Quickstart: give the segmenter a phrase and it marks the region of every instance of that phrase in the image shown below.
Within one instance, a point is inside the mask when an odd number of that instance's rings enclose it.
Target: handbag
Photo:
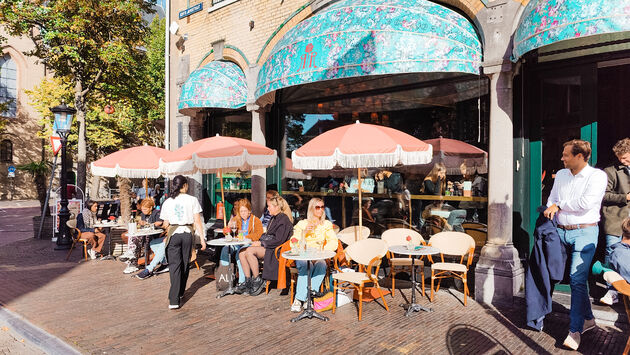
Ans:
[[[215,276],[216,290],[219,291],[223,291],[227,289],[233,285],[235,275],[234,274],[234,267],[232,263],[225,265],[221,265],[220,262],[214,272]]]
[[[327,293],[322,296],[323,297],[318,297],[313,299],[313,307],[316,312],[322,312],[324,311],[331,310],[333,305],[334,299],[333,292],[327,292]]]

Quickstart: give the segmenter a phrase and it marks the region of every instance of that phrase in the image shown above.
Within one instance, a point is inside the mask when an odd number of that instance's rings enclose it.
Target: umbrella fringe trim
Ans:
[[[422,151],[406,152],[398,144],[396,150],[391,153],[353,154],[347,154],[341,153],[337,147],[331,156],[300,156],[292,153],[293,166],[298,169],[313,170],[324,170],[331,169],[337,166],[344,168],[362,168],[371,167],[375,168],[382,167],[393,167],[399,164],[406,165],[414,165],[427,164],[431,162],[433,155],[431,144],[428,150]]]
[[[133,169],[121,168],[118,164],[113,168],[102,167],[96,166],[92,162],[90,169],[93,175],[107,177],[113,177],[138,178],[158,178],[161,174],[159,169]]]
[[[249,155],[246,148],[241,155],[230,157],[204,158],[199,157],[194,152],[191,159],[181,161],[167,162],[160,160],[160,168],[162,172],[168,175],[185,174],[189,174],[197,172],[208,173],[214,173],[221,169],[226,172],[238,170],[247,171],[257,169],[261,169],[276,165],[277,161],[277,152],[274,150],[272,155]]]

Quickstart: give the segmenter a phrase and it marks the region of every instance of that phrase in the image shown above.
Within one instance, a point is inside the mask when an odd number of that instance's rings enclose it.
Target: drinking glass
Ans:
[[[316,241],[316,244],[318,248],[316,249],[321,252],[323,251],[324,242],[325,241],[320,240]]]

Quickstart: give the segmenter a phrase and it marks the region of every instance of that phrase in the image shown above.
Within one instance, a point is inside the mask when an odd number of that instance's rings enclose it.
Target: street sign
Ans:
[[[50,138],[51,143],[52,147],[53,155],[57,155],[57,154],[61,148],[61,139],[57,133],[55,132],[53,132]]]
[[[202,10],[203,8],[203,4],[202,2],[179,12],[179,19],[181,19],[189,16],[193,14]]]
[[[8,168],[8,177],[10,178],[14,178],[15,176],[16,169],[15,166],[11,165],[9,165]]]

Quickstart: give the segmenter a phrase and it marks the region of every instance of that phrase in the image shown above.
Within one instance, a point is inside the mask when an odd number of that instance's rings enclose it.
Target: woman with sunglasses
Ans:
[[[293,235],[297,238],[304,237],[307,248],[319,249],[323,244],[323,249],[327,250],[336,251],[338,247],[338,240],[333,228],[333,224],[328,220],[326,220],[324,200],[317,198],[312,198],[309,202],[307,213],[307,219],[299,222],[294,227]],[[295,299],[291,307],[291,312],[300,312],[302,307],[302,302],[307,301],[307,262],[311,262],[311,290],[318,290],[325,276],[327,265],[325,260],[311,261],[298,261],[295,262],[298,270],[298,276]]]

